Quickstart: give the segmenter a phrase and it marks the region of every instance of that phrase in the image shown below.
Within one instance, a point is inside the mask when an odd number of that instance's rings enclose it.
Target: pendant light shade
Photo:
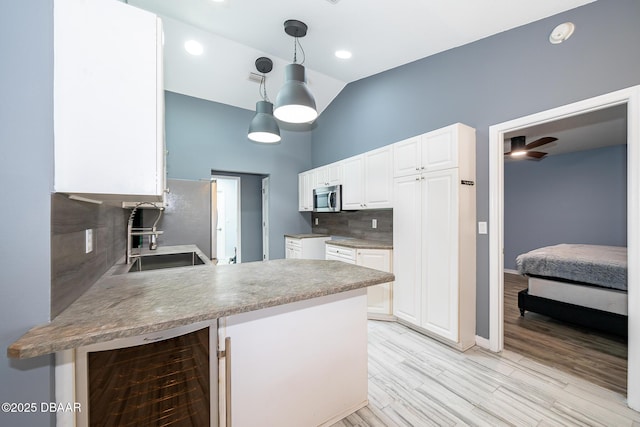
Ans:
[[[305,70],[302,65],[293,63],[286,66],[285,71],[285,83],[278,94],[276,100],[275,117],[285,122],[292,123],[306,123],[311,122],[316,119],[318,115],[316,109],[315,99],[306,85]]]
[[[256,113],[250,124],[248,134],[248,138],[254,141],[262,143],[279,143],[281,140],[280,131],[273,114],[273,103],[264,100],[256,102]]]
[[[250,124],[248,132],[248,138],[255,142],[272,144],[279,143],[281,139],[279,127],[273,115],[273,104],[269,101],[266,90],[265,74],[272,70],[273,64],[269,58],[263,57],[259,57],[255,62],[256,69],[263,75],[260,81],[260,94],[263,100],[256,102],[256,112]]]
[[[298,39],[305,36],[308,28],[306,24],[293,18],[284,22],[284,28],[286,33],[294,38],[294,58],[293,63],[286,66],[285,71],[285,83],[278,94],[276,99],[274,115],[280,121],[291,123],[310,123],[316,119],[318,115],[315,100],[308,88],[306,82],[304,65],[297,63],[297,46],[300,46],[302,53],[304,53]]]

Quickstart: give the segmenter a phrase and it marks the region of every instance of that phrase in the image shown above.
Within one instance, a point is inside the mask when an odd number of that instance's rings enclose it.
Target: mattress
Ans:
[[[590,308],[627,316],[628,312],[628,297],[627,292],[603,287],[588,285],[583,285],[550,280],[537,277],[529,277],[528,282],[528,294],[530,295]]]
[[[627,247],[578,244],[561,244],[552,246],[542,247],[520,255],[515,259],[518,272],[523,275],[551,278],[556,278],[625,291],[627,290]]]

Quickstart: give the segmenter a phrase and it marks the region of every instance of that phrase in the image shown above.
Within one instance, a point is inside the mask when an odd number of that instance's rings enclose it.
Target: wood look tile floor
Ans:
[[[602,387],[581,378],[535,361],[528,357],[509,350],[498,354],[476,347],[462,353],[394,322],[369,321],[369,405],[337,423],[333,427],[454,426],[621,426],[640,427],[640,414],[627,407],[624,395]]]
[[[578,376],[601,386],[625,395],[627,378],[627,338],[602,333],[578,326],[565,323],[539,314],[528,312],[522,317],[517,306],[517,292],[527,288],[527,279],[519,275],[505,273],[504,280],[504,347],[539,362]]]

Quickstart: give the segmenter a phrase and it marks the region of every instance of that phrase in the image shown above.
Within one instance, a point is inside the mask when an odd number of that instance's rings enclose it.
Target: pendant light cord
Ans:
[[[263,73],[262,76],[259,88],[259,93],[261,97],[264,101],[271,102],[268,97],[266,89],[266,77]]]
[[[293,63],[297,63],[297,48],[299,45],[302,55],[303,58],[299,65],[303,65],[306,59],[306,55],[298,37],[294,37],[294,56]]]

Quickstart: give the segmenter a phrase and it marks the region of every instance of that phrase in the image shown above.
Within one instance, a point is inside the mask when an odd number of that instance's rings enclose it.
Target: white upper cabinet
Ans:
[[[298,175],[299,203],[299,211],[313,211],[313,188],[314,170],[309,171],[303,172]]]
[[[324,166],[312,170],[313,172],[313,189],[320,187],[324,187],[328,186],[329,178],[329,171],[328,166]]]
[[[54,91],[55,191],[83,195],[93,199],[122,202],[162,201],[165,188],[164,109],[162,39],[161,21],[153,14],[117,1],[109,0],[54,0]]]
[[[336,162],[331,164],[314,169],[313,188],[324,187],[338,185],[342,183],[342,163]]]
[[[382,148],[364,153],[364,208],[369,209],[389,208],[393,207],[393,179],[392,146],[387,146]]]
[[[393,179],[392,146],[387,146],[367,152],[361,155],[349,158],[341,162],[343,170],[342,210],[351,210],[372,209],[391,208],[393,201]]]
[[[343,166],[341,162],[335,162],[325,167],[327,170],[328,186],[332,186],[342,184]]]
[[[406,176],[419,173],[421,168],[421,136],[417,136],[393,144],[394,173],[394,177]]]
[[[394,177],[408,176],[416,173],[443,170],[458,167],[468,168],[470,162],[475,162],[475,158],[471,158],[468,154],[467,146],[475,143],[475,130],[465,125],[458,123],[393,144],[394,170]]]
[[[342,161],[343,173],[342,196],[342,210],[358,210],[363,209],[364,193],[364,155],[359,155]]]

